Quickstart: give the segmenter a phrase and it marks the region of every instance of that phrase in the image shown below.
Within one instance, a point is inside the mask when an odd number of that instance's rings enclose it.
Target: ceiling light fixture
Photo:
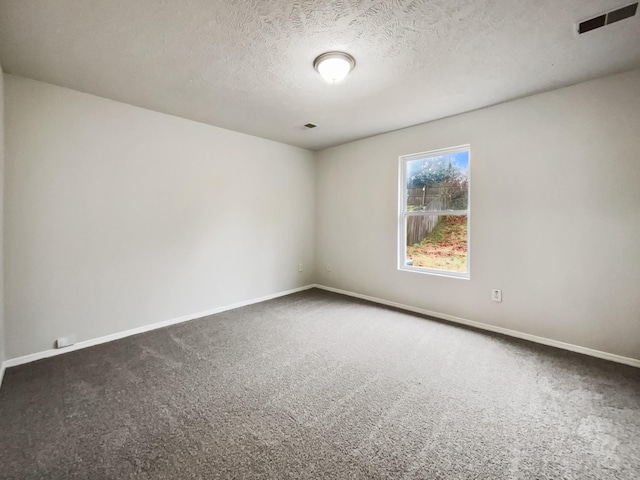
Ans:
[[[314,60],[313,66],[323,78],[328,82],[333,84],[338,83],[344,79],[355,66],[355,59],[349,54],[342,52],[332,51],[334,52],[327,52],[320,55]]]

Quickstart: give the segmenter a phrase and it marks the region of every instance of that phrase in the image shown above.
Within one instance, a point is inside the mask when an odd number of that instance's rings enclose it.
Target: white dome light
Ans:
[[[355,61],[353,57],[343,52],[327,52],[317,57],[314,62],[314,67],[326,81],[333,84],[338,83],[344,79],[355,66]]]

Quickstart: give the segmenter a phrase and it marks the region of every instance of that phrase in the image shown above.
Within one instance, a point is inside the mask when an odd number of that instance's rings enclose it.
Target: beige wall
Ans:
[[[363,140],[326,150],[319,154],[317,189],[317,281],[321,284],[594,349],[640,359],[640,70],[636,70]],[[397,243],[398,156],[471,143],[471,280],[464,280],[397,271]],[[491,288],[503,289],[503,304],[490,301]],[[326,272],[326,263],[332,263],[332,272]]]
[[[52,348],[56,337],[73,334],[81,341],[308,285],[313,280],[314,244],[315,161],[312,152],[270,141],[201,124],[12,75],[5,75],[6,129],[6,312],[7,358],[11,358]],[[304,272],[298,273],[299,261],[305,264]]]

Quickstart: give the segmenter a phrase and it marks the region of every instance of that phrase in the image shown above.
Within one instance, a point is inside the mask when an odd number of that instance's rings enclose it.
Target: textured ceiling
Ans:
[[[5,71],[177,116],[312,149],[319,149],[608,74],[640,67],[640,15],[577,37],[573,23],[626,4],[632,0],[329,0],[108,0],[0,0],[0,61]],[[343,50],[356,57],[357,67],[341,85],[326,85],[311,66],[316,55],[331,50]],[[308,121],[319,125],[311,131],[302,127]]]

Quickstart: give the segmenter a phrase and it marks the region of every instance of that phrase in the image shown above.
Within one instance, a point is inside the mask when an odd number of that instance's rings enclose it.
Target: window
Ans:
[[[403,270],[465,278],[469,278],[469,167],[470,147],[466,146],[404,156],[400,156],[399,245],[398,269]]]

